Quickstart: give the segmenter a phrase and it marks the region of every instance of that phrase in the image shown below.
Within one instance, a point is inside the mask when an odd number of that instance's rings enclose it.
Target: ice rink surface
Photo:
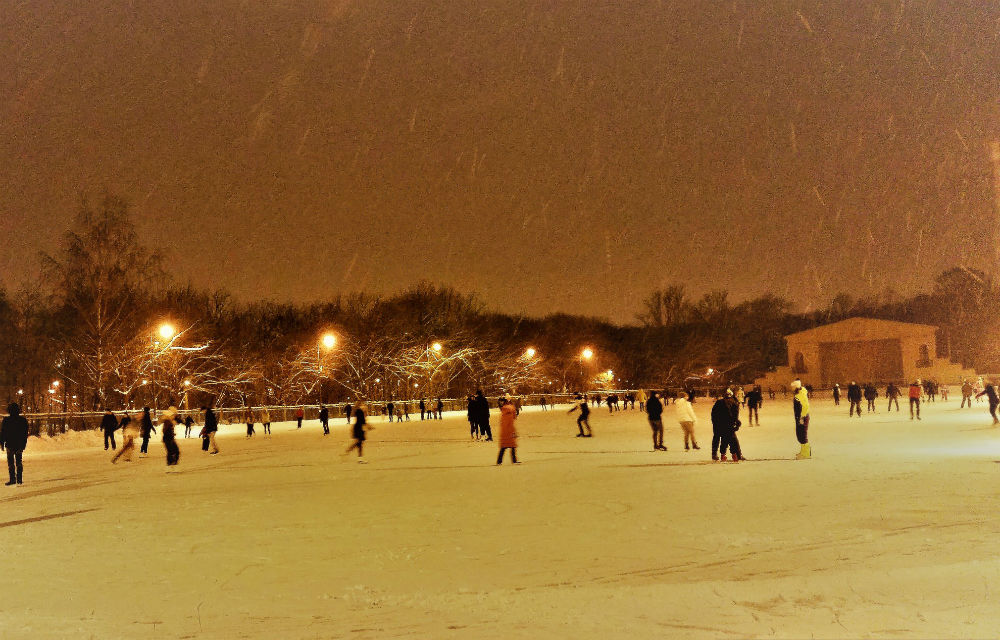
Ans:
[[[464,415],[392,425],[374,417],[364,465],[340,454],[350,442],[342,416],[326,438],[317,423],[273,425],[273,438],[244,439],[242,425],[223,426],[219,456],[203,454],[198,438],[182,439],[180,466],[168,473],[161,441],[152,441],[149,458],[112,465],[95,432],[54,442],[29,441],[23,487],[0,487],[0,542],[4,578],[0,593],[0,638],[24,638],[996,638],[1000,632],[1000,429],[992,428],[984,403],[959,411],[957,400],[923,405],[923,421],[883,411],[848,420],[847,407],[814,400],[810,437],[814,459],[798,462],[790,398],[764,402],[760,427],[744,426],[739,433],[747,463],[711,463],[710,401],[698,399],[700,451],[685,452],[671,406],[664,412],[667,452],[654,452],[644,414],[593,410],[594,439],[575,438],[575,415],[527,409],[518,420],[521,465],[496,467],[496,444],[470,442]]]

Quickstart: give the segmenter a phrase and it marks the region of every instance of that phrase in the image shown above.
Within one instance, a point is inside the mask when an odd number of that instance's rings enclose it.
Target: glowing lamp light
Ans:
[[[189,380],[185,380],[184,382],[184,386],[186,387],[191,386],[191,381]]]
[[[419,385],[416,383],[413,384],[414,388],[418,388]]]
[[[336,336],[331,333],[326,333],[322,338],[322,342],[323,346],[329,349],[333,348],[336,344]]]
[[[440,342],[437,342],[433,343],[432,348],[435,352],[439,352],[442,350],[442,346]]]
[[[53,381],[52,386],[57,388],[58,386],[59,388],[60,383],[58,380],[54,380],[56,381]]]
[[[708,368],[707,373],[707,375],[710,375],[714,373],[714,369],[712,368]]]
[[[583,349],[582,353],[582,357],[587,360],[591,359],[593,357],[594,353],[592,349],[588,347]]]
[[[173,338],[176,334],[175,329],[172,324],[166,323],[161,325],[159,329],[159,335],[165,340],[169,340]]]
[[[148,384],[148,381],[145,379],[144,378],[141,382],[142,385],[144,385]]]
[[[24,394],[24,390],[23,389],[19,389],[17,392],[18,395],[22,395]]]
[[[527,357],[531,358],[535,356],[536,355],[536,351],[533,347],[529,347],[526,351],[525,354],[526,352]]]
[[[376,378],[375,381],[376,384],[380,383],[380,378]]]

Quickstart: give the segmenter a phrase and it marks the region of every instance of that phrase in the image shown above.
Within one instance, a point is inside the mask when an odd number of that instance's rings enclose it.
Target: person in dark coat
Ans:
[[[386,405],[386,413],[387,413],[390,424],[393,420],[395,407],[394,403],[390,401]]]
[[[218,419],[214,412],[211,408],[201,407],[205,414],[204,425],[201,434],[203,438],[208,442],[203,442],[203,450],[208,450],[210,454],[218,454],[219,450],[217,446],[215,438],[218,430]]]
[[[143,407],[143,415],[140,421],[140,436],[142,439],[140,450],[140,454],[144,455],[148,454],[148,445],[151,435],[157,433],[153,425],[149,407]]]
[[[323,434],[327,436],[330,432],[329,425],[329,410],[324,406],[320,404],[319,415],[319,420],[323,429]]]
[[[437,401],[436,408],[437,419],[439,420],[443,419],[444,402],[440,396]]]
[[[645,402],[645,408],[652,431],[654,451],[665,451],[668,449],[663,444],[663,431],[662,416],[663,406],[656,392],[653,392],[651,396]]]
[[[719,398],[713,406],[711,413],[713,428],[712,459],[725,461],[727,457],[727,449],[731,453],[734,463],[744,459],[736,433],[741,425],[739,418],[739,403],[735,398],[731,389],[727,389],[724,395]]]
[[[344,408],[344,411],[347,423],[350,424],[352,415],[352,405],[349,403],[347,403]]]
[[[885,395],[888,399],[887,411],[891,411],[894,403],[895,405],[896,411],[899,412],[899,406],[898,399],[900,395],[900,391],[894,382],[890,382],[886,389]]]
[[[867,404],[867,411],[872,412],[876,412],[875,402],[878,397],[877,389],[874,384],[869,383],[864,386],[863,395]]]
[[[748,424],[752,426],[755,422],[758,427],[759,425],[759,409],[762,405],[763,401],[763,394],[759,386],[755,386],[746,396],[746,405],[748,409]]]
[[[101,426],[104,436],[104,449],[109,450],[109,443],[112,450],[116,450],[116,445],[114,433],[118,428],[119,424],[117,419],[111,411],[106,411],[102,419]]]
[[[835,383],[832,390],[834,402],[834,406],[839,406],[840,402],[841,392],[839,384]],[[771,395],[772,399],[773,399],[773,394]]]
[[[987,396],[989,404],[989,410],[993,420],[994,425],[1000,423],[1000,419],[998,419],[997,412],[998,404],[1000,404],[1000,398],[997,393],[993,381],[989,381],[986,385],[983,391],[976,395],[977,399],[983,395]]]
[[[180,451],[175,439],[175,427],[177,419],[177,411],[175,407],[171,406],[164,413],[161,419],[161,431],[162,439],[166,452],[166,462],[167,466],[173,466],[177,465],[179,461]]]
[[[20,406],[16,403],[11,403],[8,407],[8,415],[0,423],[0,451],[6,450],[9,475],[9,479],[6,486],[19,485],[23,484],[23,469],[22,456],[28,439],[28,424],[25,418],[20,415]]]
[[[859,418],[861,414],[860,404],[862,399],[862,391],[860,386],[856,382],[852,381],[848,387],[847,394],[847,398],[850,404],[849,411],[849,417],[853,416],[856,409]]]
[[[492,432],[490,424],[490,408],[488,399],[484,395],[482,391],[477,389],[477,394],[475,399],[476,405],[476,418],[480,431],[481,435],[485,436],[485,441],[493,441]]]
[[[185,438],[189,438],[191,433],[194,422],[193,417],[189,414],[184,418],[185,430]]]
[[[423,398],[419,401],[419,405],[421,416],[421,420],[425,420],[426,410],[426,404],[424,399]]]
[[[467,418],[470,425],[470,435],[471,439],[478,440],[480,436],[479,431],[478,424],[476,420],[476,406],[475,399],[471,394],[467,398]]]
[[[358,453],[358,463],[367,463],[363,456],[363,446],[366,439],[366,432],[368,428],[366,421],[366,408],[364,403],[359,403],[354,409],[354,417],[355,421],[352,430],[352,436],[355,442],[344,452],[344,456],[356,448]]]

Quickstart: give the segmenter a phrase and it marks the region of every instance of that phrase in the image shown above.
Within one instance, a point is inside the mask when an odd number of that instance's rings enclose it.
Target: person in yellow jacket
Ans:
[[[796,456],[797,459],[806,459],[811,458],[811,448],[808,442],[808,432],[810,408],[807,390],[803,387],[801,380],[797,379],[792,382],[791,387],[793,391],[793,407],[796,424],[796,437],[801,446],[800,451]]]
[[[635,395],[635,400],[639,402],[640,407],[640,411],[645,411],[645,405],[648,399],[647,393],[643,389],[639,389]]]

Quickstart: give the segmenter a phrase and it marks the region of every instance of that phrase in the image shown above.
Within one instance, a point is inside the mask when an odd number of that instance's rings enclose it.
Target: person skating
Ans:
[[[547,411],[548,409],[547,401],[545,396],[541,396],[539,402],[542,409],[542,411]]]
[[[973,407],[972,406],[973,384],[968,379],[964,379],[961,386],[962,398],[960,408],[964,408],[967,402],[969,408]]]
[[[833,386],[832,392],[835,406],[840,406],[840,400],[841,392],[839,384],[835,383]]]
[[[645,409],[652,432],[653,446],[655,451],[666,451],[668,448],[663,445],[663,431],[662,416],[663,406],[656,392],[653,392],[651,396],[645,401]]]
[[[915,415],[917,420],[920,420],[920,406],[922,390],[922,387],[919,379],[910,384],[909,389],[909,396],[910,418],[912,421]]]
[[[149,407],[143,407],[143,415],[140,421],[140,435],[142,440],[139,454],[143,456],[148,455],[148,445],[151,435],[157,433],[153,425]]]
[[[167,466],[174,466],[178,464],[180,453],[179,448],[175,440],[175,427],[177,416],[177,408],[171,405],[163,414],[161,418],[161,432],[162,439],[166,452],[166,462]]]
[[[348,455],[352,450],[357,449],[359,463],[367,463],[363,456],[363,448],[366,437],[366,431],[368,430],[366,418],[366,406],[363,402],[359,402],[353,412],[355,422],[352,429],[352,435],[354,442],[343,454]]]
[[[516,422],[517,414],[516,408],[508,398],[502,398],[502,403],[500,409],[500,422],[498,439],[499,451],[496,464],[501,465],[503,461],[504,453],[508,448],[511,452],[511,461],[514,465],[519,463],[516,456],[517,440]]]
[[[711,414],[713,426],[712,460],[727,461],[727,451],[731,453],[733,461],[737,462],[743,458],[736,432],[741,425],[739,418],[739,404],[736,400],[732,389],[726,389],[725,393],[719,397],[713,406]]]
[[[244,415],[244,419],[247,427],[246,438],[250,438],[254,436],[255,432],[254,426],[256,421],[252,407],[248,406],[245,410]]]
[[[111,460],[113,464],[117,462],[119,458],[125,457],[126,462],[131,462],[135,447],[135,440],[140,434],[140,430],[126,413],[121,419],[120,426],[122,433],[123,442],[121,447]]]
[[[577,420],[579,432],[576,437],[592,437],[592,431],[589,422],[590,408],[585,397],[581,399],[578,395],[578,403],[567,412],[571,414],[579,409],[581,413]],[[583,430],[586,426],[586,432]]]
[[[184,418],[185,432],[185,438],[189,438],[193,427],[194,421],[193,417],[189,414]]]
[[[28,424],[26,420],[20,413],[20,406],[16,403],[12,403],[7,406],[8,414],[0,423],[0,451],[6,451],[9,479],[7,486],[19,485],[23,484],[23,453],[26,447],[28,436]]]
[[[352,406],[349,402],[344,405],[344,413],[346,418],[346,422],[350,425],[352,414]]]
[[[218,454],[219,450],[216,443],[216,434],[218,430],[218,420],[216,415],[212,409],[207,407],[201,407],[205,414],[204,422],[204,426],[201,433],[203,438],[207,439],[211,448],[206,448],[203,443],[203,449],[208,450],[210,454]]]
[[[868,383],[863,387],[863,395],[867,404],[867,412],[876,412],[875,402],[878,396],[876,388],[874,384]]]
[[[271,436],[271,419],[269,411],[266,407],[262,407],[260,414],[260,420],[263,426],[265,436]]]
[[[388,421],[391,423],[393,420],[395,409],[395,405],[391,401],[386,404],[386,412],[388,416]]]
[[[900,391],[894,382],[890,382],[887,387],[885,396],[888,398],[887,412],[891,410],[894,404],[897,412],[899,412],[899,407],[898,398],[900,395]]]
[[[323,431],[323,435],[329,435],[330,431],[329,426],[329,411],[324,405],[320,405],[319,413],[318,417],[322,427]]]
[[[947,402],[949,397],[949,386],[946,384],[941,384],[938,389],[940,393],[942,402]]]
[[[467,398],[467,419],[470,425],[470,438],[474,440],[479,440],[479,430],[476,418],[476,404],[474,396],[470,395]]]
[[[426,414],[426,406],[425,399],[421,398],[419,402],[420,413],[421,415],[421,420],[425,420]]]
[[[850,404],[849,413],[849,417],[853,416],[856,409],[857,412],[857,416],[861,418],[861,412],[860,405],[862,398],[862,392],[860,386],[853,381],[852,381],[848,387],[847,394],[847,398]]]
[[[810,418],[810,408],[807,391],[802,385],[800,380],[796,379],[792,383],[793,395],[793,411],[795,419],[795,425],[796,437],[800,445],[800,450],[796,457],[798,459],[807,459],[811,458],[811,446],[808,442],[808,430]]]
[[[692,448],[696,450],[700,449],[694,434],[694,426],[696,419],[692,404],[694,397],[693,391],[687,395],[681,394],[674,402],[676,417],[680,425],[684,435],[684,444],[686,452]]]
[[[1000,403],[1000,399],[994,386],[993,381],[989,381],[982,392],[977,395],[977,400],[981,395],[986,395],[988,399],[990,414],[993,420],[993,425],[997,425],[1000,421],[997,416],[997,408]]]
[[[755,422],[758,427],[759,425],[759,409],[762,405],[763,401],[763,394],[760,387],[755,386],[746,396],[746,404],[748,411],[748,424],[753,426]]]
[[[443,419],[443,411],[445,406],[441,397],[439,397],[436,404],[436,418],[439,420]]]
[[[102,418],[101,427],[104,437],[104,449],[106,452],[109,448],[109,443],[112,450],[116,450],[116,445],[114,433],[118,429],[119,425],[118,420],[110,410],[107,410]]]
[[[639,407],[640,411],[645,411],[645,404],[648,400],[649,396],[643,389],[639,389],[633,398],[639,402]]]
[[[736,388],[736,390],[734,394],[737,401],[742,407],[745,404],[746,398],[746,393],[742,385],[741,385]]]
[[[485,437],[485,441],[493,441],[492,432],[490,424],[490,409],[489,402],[481,390],[477,389],[476,399],[475,397],[476,411],[475,416],[481,435]]]
[[[304,417],[304,407],[298,407],[295,413],[295,418],[297,422],[297,428],[300,429],[302,428],[302,424]]]

